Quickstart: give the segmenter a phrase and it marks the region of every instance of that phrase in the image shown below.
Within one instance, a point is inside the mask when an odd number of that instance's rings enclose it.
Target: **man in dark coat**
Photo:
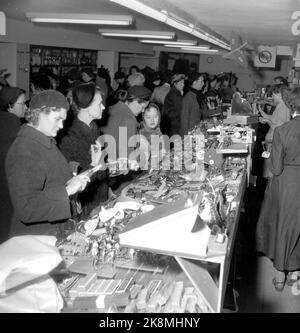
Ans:
[[[201,74],[196,72],[191,74],[188,81],[190,86],[190,90],[188,92],[183,98],[181,116],[181,136],[187,135],[189,130],[193,128],[195,125],[199,124],[201,119],[203,115],[203,110],[200,106],[197,97],[197,95],[202,88],[204,84],[204,78]]]
[[[180,126],[181,118],[181,114],[183,95],[183,91],[184,85],[185,75],[181,74],[175,74],[172,79],[171,84],[172,82],[171,88],[165,99],[163,107],[161,126],[162,133],[167,135],[170,137],[175,134],[180,135],[180,131],[181,125]]]

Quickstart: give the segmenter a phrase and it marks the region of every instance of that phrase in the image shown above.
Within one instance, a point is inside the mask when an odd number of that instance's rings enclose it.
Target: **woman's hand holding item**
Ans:
[[[80,192],[84,190],[87,184],[90,180],[90,178],[84,175],[79,175],[72,178],[68,181],[66,185],[66,189],[68,194],[68,196],[70,196],[78,192]]]
[[[269,121],[265,118],[261,117],[259,117],[259,122],[264,124],[268,122]]]

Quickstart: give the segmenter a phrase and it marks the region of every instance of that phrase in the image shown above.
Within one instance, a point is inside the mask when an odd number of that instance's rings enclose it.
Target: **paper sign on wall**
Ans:
[[[276,47],[264,46],[260,45],[262,46],[258,46],[257,50],[257,54],[255,56],[254,63],[255,67],[266,67],[273,68],[275,67],[276,59]]]
[[[4,12],[0,11],[0,35],[6,35],[6,18]]]
[[[292,59],[295,61],[295,65],[293,66],[298,67],[300,67],[300,43],[298,43],[297,46],[296,50],[296,54],[295,58]]]

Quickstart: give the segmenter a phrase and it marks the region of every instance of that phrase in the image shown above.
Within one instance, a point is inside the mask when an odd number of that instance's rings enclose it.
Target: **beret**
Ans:
[[[44,107],[50,107],[63,108],[67,110],[69,109],[69,104],[65,96],[61,93],[55,90],[45,90],[33,96],[30,102],[29,107],[31,109],[36,109]]]

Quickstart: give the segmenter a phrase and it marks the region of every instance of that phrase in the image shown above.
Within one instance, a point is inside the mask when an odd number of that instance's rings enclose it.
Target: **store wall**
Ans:
[[[109,70],[110,74],[112,84],[113,82],[114,73],[117,71],[118,67],[118,52],[112,51],[98,51],[97,64],[98,69],[102,65]]]
[[[269,84],[273,84],[273,78],[280,75],[281,76],[287,77],[289,73],[290,59],[289,57],[286,57],[279,59],[280,69],[261,69],[262,76],[258,76],[254,71],[248,68],[246,69],[241,66],[235,61],[229,59],[225,59],[218,55],[208,55],[200,54],[199,72],[207,72],[211,74],[217,74],[221,72],[232,72],[236,74],[239,79],[238,82],[238,87],[242,90],[249,91],[253,90],[256,86],[262,84],[266,85]]]
[[[17,78],[17,65],[16,67],[17,59],[17,45],[14,43],[0,43],[0,70],[2,69],[6,69],[8,70],[4,73],[8,73],[12,74],[7,78],[8,83],[13,86],[17,85],[16,84]]]
[[[120,54],[119,63],[119,67],[123,67],[125,68],[127,73],[128,73],[129,69],[132,65],[136,65],[137,66],[141,69],[145,68],[147,66],[151,68],[156,71],[157,70],[158,70],[159,59],[157,55],[151,56],[122,53],[124,54]]]
[[[9,19],[7,19],[6,30],[6,36],[0,36],[0,42],[22,43],[63,47],[91,49],[130,52],[139,53],[152,52],[152,47],[135,41],[120,39],[105,38],[98,34],[92,34],[74,31],[70,28],[60,28],[56,25],[47,26],[47,27],[36,24]]]

